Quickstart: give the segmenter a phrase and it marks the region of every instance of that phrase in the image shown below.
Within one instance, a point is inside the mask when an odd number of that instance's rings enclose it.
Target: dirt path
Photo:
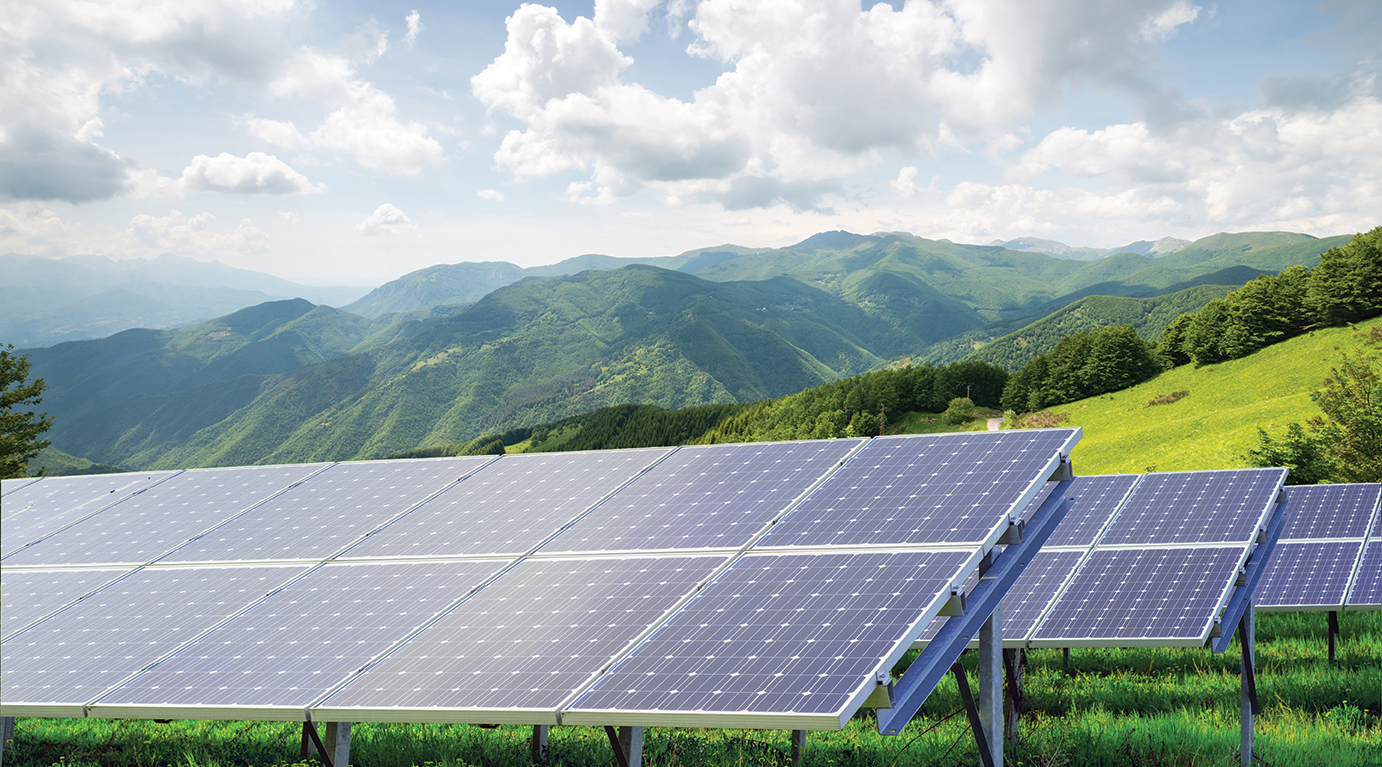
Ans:
[[[1004,418],[998,417],[996,418],[988,418],[986,422],[987,424],[987,430],[992,431],[998,431]]]

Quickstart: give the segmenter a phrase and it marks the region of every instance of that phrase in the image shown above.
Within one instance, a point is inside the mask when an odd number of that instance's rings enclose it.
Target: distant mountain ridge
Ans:
[[[1005,241],[993,240],[989,245],[1025,252],[1038,252],[1058,257],[1079,260],[1095,260],[1112,254],[1129,253],[1146,256],[1160,256],[1175,253],[1190,245],[1191,241],[1170,237],[1166,237],[1153,241],[1140,240],[1122,247],[1112,248],[1075,247],[1056,241],[1030,237],[1023,237]]]
[[[204,320],[272,300],[302,298],[317,304],[340,305],[354,301],[366,292],[366,288],[306,286],[259,272],[167,254],[151,259],[114,260],[99,256],[77,256],[61,259],[50,259],[10,253],[0,255],[0,280],[5,298],[0,304],[0,341],[23,347],[47,346],[64,341],[103,337],[132,327],[167,328]]]

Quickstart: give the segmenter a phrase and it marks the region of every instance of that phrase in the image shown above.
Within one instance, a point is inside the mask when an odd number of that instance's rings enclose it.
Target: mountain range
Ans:
[[[1348,239],[1277,233],[1218,234],[1164,257],[1123,254],[1088,262],[986,246],[960,245],[897,233],[865,235],[827,231],[788,248],[765,250],[708,248],[661,262],[600,269],[619,261],[596,255],[570,260],[596,268],[555,276],[528,274],[467,302],[440,303],[489,279],[507,279],[504,266],[467,264],[418,271],[363,297],[374,317],[297,300],[269,302],[178,330],[128,330],[106,338],[24,350],[50,387],[44,405],[57,419],[50,436],[56,448],[99,463],[141,468],[372,458],[421,447],[463,442],[481,434],[546,422],[606,405],[636,402],[672,407],[774,398],[903,359],[937,354],[957,360],[1001,336],[1026,328],[1026,341],[996,344],[994,361],[1013,368],[1037,353],[1043,340],[1073,323],[1133,323],[1144,335],[1258,274],[1316,262],[1321,252]]]

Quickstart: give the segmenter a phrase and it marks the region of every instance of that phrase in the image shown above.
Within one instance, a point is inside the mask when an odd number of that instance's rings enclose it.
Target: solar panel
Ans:
[[[565,710],[561,721],[570,724],[601,724],[636,713],[636,720],[651,725],[694,724],[698,726],[839,728],[876,685],[876,671],[889,669],[949,597],[951,588],[977,566],[978,554],[971,551],[762,554],[741,557]]]
[[[264,503],[188,543],[162,558],[160,562],[245,561],[325,558],[493,460],[489,455],[457,458],[351,462],[334,465]]]
[[[727,444],[680,448],[541,548],[541,553],[675,549],[740,548],[864,442],[860,440],[821,440],[796,442]]]
[[[1080,546],[1085,547],[1093,545],[1104,527],[1117,511],[1143,475],[1134,474],[1118,475],[1099,475],[1076,477],[1071,485],[1070,496],[1075,499],[1067,515],[1052,533],[1044,546]],[[1037,505],[1033,504],[1029,509],[1034,512]]]
[[[253,567],[145,569],[116,582],[0,643],[0,691],[8,716],[83,716],[82,707],[107,689],[305,571],[303,567]]]
[[[722,556],[644,558],[529,559],[512,568],[311,710],[314,721],[431,721],[557,724],[556,708],[727,560]]]
[[[1382,609],[1382,541],[1373,540],[1366,543],[1345,608],[1350,610],[1371,609]]]
[[[1254,540],[1272,508],[1286,475],[1285,468],[1159,473],[1146,475],[1133,491],[1099,541],[1099,546],[1118,545],[1238,543],[1246,544]]]
[[[0,570],[0,635],[6,638],[42,618],[53,613],[132,570],[81,569],[58,571],[32,570]]]
[[[654,449],[507,455],[360,542],[343,555],[350,558],[484,555],[489,554],[514,555],[526,553],[670,451],[669,447]]]
[[[1305,485],[1284,487],[1282,493],[1288,505],[1290,515],[1282,536],[1282,540],[1363,538],[1382,494],[1382,484],[1365,484]]]
[[[103,697],[89,715],[100,717],[158,716],[162,718],[302,718],[306,707],[426,621],[460,599],[508,563],[501,560],[484,561],[364,564],[327,564],[282,589]]]
[[[1254,604],[1257,609],[1269,610],[1340,609],[1343,604],[1348,584],[1358,558],[1361,542],[1282,542],[1277,544],[1254,594]]]
[[[4,496],[14,491],[38,481],[41,477],[23,477],[19,478],[11,478],[0,480],[0,496]]]
[[[755,547],[921,544],[977,545],[991,542],[1005,529],[1009,515],[1015,516],[1024,508],[1079,437],[1079,429],[1040,429],[1032,430],[884,437],[876,438],[764,536]]]
[[[1216,547],[1095,550],[1081,567],[1032,636],[1032,646],[1098,646],[1113,643],[1119,646],[1202,646],[1248,552],[1244,547]]]
[[[138,564],[149,562],[178,545],[266,499],[322,469],[323,465],[295,465],[191,470],[180,473],[6,558],[5,565]]]
[[[177,473],[173,471],[130,473],[46,478],[43,483],[29,485],[5,496],[0,524],[0,556],[5,556],[97,511]]]

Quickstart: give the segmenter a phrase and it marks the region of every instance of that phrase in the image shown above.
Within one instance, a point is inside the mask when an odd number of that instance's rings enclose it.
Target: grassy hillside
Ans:
[[[1193,470],[1247,466],[1243,455],[1258,444],[1257,428],[1278,432],[1290,421],[1302,421],[1320,413],[1308,395],[1319,385],[1342,353],[1363,349],[1377,357],[1382,350],[1382,317],[1349,327],[1321,330],[1266,348],[1245,358],[1196,369],[1192,364],[1178,367],[1131,389],[1051,408],[1051,412],[1069,414],[1068,424],[1084,427],[1084,436],[1073,455],[1077,473],[1096,474],[1124,472]],[[1175,403],[1148,407],[1147,403],[1160,396],[1186,390],[1191,393]]]

